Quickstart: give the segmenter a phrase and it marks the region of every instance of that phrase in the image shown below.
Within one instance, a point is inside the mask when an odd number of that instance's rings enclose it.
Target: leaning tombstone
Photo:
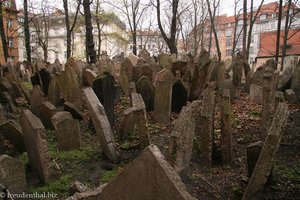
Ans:
[[[166,81],[157,81],[156,83],[154,105],[154,113],[155,121],[158,122],[165,123],[169,123],[171,111],[171,107],[172,89],[172,82]]]

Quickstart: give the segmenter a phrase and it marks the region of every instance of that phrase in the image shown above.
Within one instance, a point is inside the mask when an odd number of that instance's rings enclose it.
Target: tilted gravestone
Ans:
[[[136,86],[136,92],[140,94],[141,94],[142,97],[146,107],[147,112],[148,111],[153,111],[154,107],[154,103],[155,89],[148,77],[144,76],[143,76],[137,81]]]
[[[13,143],[16,149],[20,152],[24,152],[26,151],[25,148],[24,140],[22,130],[20,126],[16,121],[12,120],[8,120],[0,124],[0,135],[2,135],[8,140],[12,143]]]
[[[35,72],[34,76],[31,77],[31,81],[33,86],[38,85],[40,86],[42,91],[47,95],[48,91],[49,84],[51,79],[50,73],[46,69],[42,69],[38,72]]]
[[[20,120],[20,124],[23,132],[25,145],[29,160],[29,163],[34,172],[38,175],[39,178],[42,183],[46,183],[49,181],[50,173],[50,160],[48,154],[48,150],[46,138],[45,131],[44,127],[40,119],[33,115],[30,110],[23,110]]]
[[[97,78],[93,83],[93,89],[99,100],[104,107],[106,114],[107,117],[111,125],[113,125],[114,104],[115,92],[115,85],[114,87],[115,80],[113,76],[108,73],[104,73],[101,78]]]
[[[64,110],[70,112],[72,116],[74,119],[83,120],[83,115],[81,111],[80,112],[79,108],[75,107],[77,106],[69,102],[64,102]]]
[[[55,114],[51,119],[54,126],[58,144],[58,149],[61,151],[66,151],[70,150],[79,149],[80,147],[80,129],[79,122],[71,117],[73,116],[68,112],[64,111],[60,111]]]
[[[176,121],[173,129],[171,133],[170,143],[169,148],[169,159],[168,159],[170,163],[178,173],[185,175],[183,176],[187,175],[187,170],[189,169],[189,165],[192,154],[193,148],[193,143],[195,132],[195,121],[192,115],[193,111],[190,106],[186,106],[182,108],[182,109],[179,116]]]
[[[154,117],[156,122],[167,123],[169,123],[171,111],[171,107],[172,89],[172,82],[166,81],[157,81],[155,87],[155,91],[154,110]]]
[[[3,187],[8,188],[11,194],[19,194],[26,191],[26,185],[25,168],[23,162],[7,155],[1,155],[0,158],[0,183]],[[1,195],[2,193],[0,192],[0,197],[4,197],[2,196]]]
[[[243,200],[251,199],[255,198],[258,193],[263,190],[263,188],[266,183],[270,173],[273,166],[273,163],[275,159],[277,150],[278,150],[281,140],[283,132],[284,127],[287,121],[289,114],[288,106],[283,103],[279,103],[277,110],[273,118],[272,123],[268,131],[268,134],[265,141],[254,169],[251,177],[247,186],[246,190],[243,195]]]
[[[129,82],[132,81],[133,77],[133,65],[131,61],[130,62],[129,58],[125,58],[121,64],[120,75],[121,76],[125,76],[123,75],[127,76]]]
[[[53,123],[52,125],[51,118],[55,115],[56,111],[57,111],[55,106],[49,102],[47,101],[42,103],[39,108],[40,118],[45,128],[52,130],[54,130]]]
[[[123,113],[123,120],[121,121],[120,128],[120,139],[123,140],[127,138],[130,132],[132,132],[134,130],[135,120],[134,111],[135,111],[133,107],[126,109]]]
[[[35,85],[34,87],[33,85],[33,89],[30,97],[30,101],[31,109],[32,113],[36,115],[37,116],[39,116],[39,108],[44,99],[44,95],[39,85]]]
[[[50,102],[55,106],[59,106],[60,101],[60,97],[59,80],[59,76],[57,75],[55,75],[51,80],[49,85],[47,97]]]
[[[187,105],[188,96],[188,92],[182,80],[180,79],[179,79],[173,84],[172,89],[172,105],[171,110],[174,112],[180,112],[182,108],[182,107]]]
[[[83,91],[85,98],[86,103],[95,129],[104,154],[112,161],[115,162],[117,161],[119,156],[117,151],[116,150],[116,146],[112,131],[107,117],[103,106],[100,102],[92,88],[88,87],[90,88],[85,88]]]
[[[88,86],[92,87],[94,79],[95,80],[97,76],[97,74],[95,72],[90,69],[85,69],[84,71],[83,69],[82,76],[82,80],[83,84]]]

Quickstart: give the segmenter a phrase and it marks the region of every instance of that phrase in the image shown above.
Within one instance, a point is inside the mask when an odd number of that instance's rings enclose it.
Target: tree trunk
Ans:
[[[278,65],[279,55],[280,42],[281,28],[281,24],[282,14],[282,10],[283,0],[280,0],[279,2],[279,6],[278,21],[277,33],[276,48],[276,53],[275,60]]]
[[[86,50],[87,56],[89,59],[89,63],[96,63],[96,54],[94,42],[93,37],[92,17],[91,15],[90,6],[91,2],[88,0],[83,0],[84,13],[85,17],[86,36]]]
[[[3,11],[2,7],[3,5],[3,1],[0,1],[0,32],[2,43],[3,50],[4,54],[5,61],[6,63],[9,56],[8,48],[7,43],[4,27],[3,18]]]
[[[70,24],[69,18],[68,5],[68,0],[63,0],[65,15],[66,33],[67,31],[67,60],[71,55],[71,39]]]
[[[243,53],[245,57],[243,58],[246,59],[247,51],[246,43],[247,39],[247,0],[243,0]]]
[[[24,0],[24,27],[25,43],[26,53],[27,61],[30,62],[31,62],[31,56],[30,39],[29,23],[28,16],[28,0]]]
[[[137,55],[137,41],[136,30],[132,32],[133,46],[133,47],[132,51],[134,55]]]
[[[289,27],[289,22],[290,16],[289,18],[289,13],[291,6],[292,0],[288,0],[288,4],[286,17],[285,22],[284,38],[283,40],[282,55],[282,59],[281,64],[280,71],[283,71],[284,61],[286,54],[287,41],[288,37]]]

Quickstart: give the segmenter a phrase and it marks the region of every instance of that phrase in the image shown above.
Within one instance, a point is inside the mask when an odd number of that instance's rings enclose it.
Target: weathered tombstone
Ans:
[[[169,55],[168,55],[164,53],[160,53],[158,57],[159,65],[165,69],[170,69],[171,67],[171,62],[169,60]]]
[[[47,97],[50,102],[55,106],[59,106],[60,98],[60,91],[59,86],[58,75],[55,75],[51,80],[49,85]]]
[[[115,85],[115,93],[114,97],[115,95],[114,102],[115,104],[120,101],[121,97],[121,89],[120,85]]]
[[[0,158],[0,183],[3,187],[8,188],[11,194],[19,194],[26,191],[26,185],[25,168],[23,162],[7,155],[1,155]],[[0,192],[0,197],[4,197],[2,192]]]
[[[117,78],[119,85],[120,83],[120,85],[126,96],[129,96],[130,94],[130,87],[128,79],[129,78],[125,75],[121,75]]]
[[[79,149],[80,147],[80,128],[79,123],[77,120],[73,119],[71,114],[69,112],[63,111],[59,111],[61,112],[58,112],[53,116],[51,120],[54,126],[58,144],[58,149],[61,151],[65,151]]]
[[[17,109],[13,102],[12,98],[9,94],[8,92],[2,92],[1,96],[1,100],[4,105],[4,106],[8,112],[16,113]]]
[[[171,133],[170,143],[169,148],[169,159],[168,159],[170,163],[178,173],[183,175],[184,176],[188,175],[187,174],[187,170],[189,169],[189,165],[193,150],[193,141],[195,133],[195,121],[192,115],[193,111],[190,106],[186,107],[183,107],[178,118],[177,119],[175,123],[175,125]]]
[[[42,68],[40,71],[36,72],[35,72],[34,76],[31,77],[31,81],[33,86],[38,85],[40,86],[42,91],[47,95],[48,91],[48,89],[51,78],[50,74],[46,68]]]
[[[140,58],[134,55],[135,54],[130,53],[127,58],[130,60],[133,66],[136,66],[137,62],[139,59]],[[126,58],[122,61],[124,62],[124,61]]]
[[[70,112],[72,116],[74,119],[83,120],[83,115],[81,111],[73,104],[69,102],[64,102],[64,110]]]
[[[214,91],[209,88],[208,87],[205,91],[204,89],[203,98],[203,106],[201,112],[201,129],[200,133],[201,141],[201,163],[204,165],[211,165],[212,161],[213,144],[214,132],[214,122],[215,102],[215,96]]]
[[[297,99],[295,91],[292,89],[288,89],[284,91],[285,100],[286,100],[290,103],[296,103],[297,101]]]
[[[254,199],[258,193],[262,190],[266,182],[273,166],[273,163],[275,159],[277,151],[279,147],[284,127],[286,123],[287,119],[289,115],[288,106],[283,103],[279,103],[275,116],[273,118],[272,123],[268,132],[268,134],[263,146],[251,177],[247,186],[246,190],[243,195],[243,200]]]
[[[129,58],[125,58],[123,62],[121,63],[120,76],[127,76],[129,82],[133,80],[133,65]]]
[[[11,82],[12,88],[14,95],[15,98],[24,97],[24,95],[22,91],[22,90],[19,85],[16,81],[13,81]]]
[[[257,104],[262,104],[262,99],[263,87],[253,84],[250,84],[250,101],[251,101]]]
[[[16,149],[20,152],[24,152],[26,151],[24,142],[22,130],[19,124],[14,120],[9,120],[0,124],[0,134],[13,143]]]
[[[171,111],[171,107],[172,89],[172,82],[166,81],[157,81],[156,84],[155,91],[154,110],[154,117],[156,122],[167,123],[169,123]]]
[[[136,129],[140,142],[141,149],[147,147],[150,143],[149,136],[149,132],[147,122],[145,105],[144,103],[141,95],[137,93],[132,93],[132,102],[134,110],[134,114],[136,125]]]
[[[140,94],[141,94],[142,97],[146,107],[147,112],[148,111],[152,111],[154,108],[154,103],[155,89],[148,77],[144,76],[143,76],[137,81],[136,86],[136,92]]]
[[[34,85],[33,88],[30,98],[30,104],[32,113],[36,115],[37,116],[39,116],[39,108],[44,99],[44,95],[39,85]]]
[[[37,174],[41,182],[46,183],[49,181],[50,173],[50,160],[48,154],[48,150],[44,126],[43,125],[39,118],[32,114],[31,110],[23,110],[20,120],[20,124],[22,128],[24,139],[25,145],[29,160],[29,163],[31,167]]]
[[[139,51],[138,57],[139,57],[145,60],[149,60],[150,58],[150,53],[145,49],[143,49]]]
[[[252,174],[258,159],[262,148],[263,146],[263,142],[261,141],[257,141],[259,142],[252,143],[247,146],[247,161],[248,173],[248,177],[250,178]]]
[[[283,102],[284,101],[284,97],[283,92],[279,91],[276,91],[275,96],[274,111],[272,112],[276,113],[277,108],[279,104],[279,102]]]
[[[114,84],[115,80],[113,76],[108,73],[104,73],[101,78],[97,78],[93,83],[93,89],[94,91],[101,103],[104,107],[106,114],[107,117],[111,125],[113,125],[114,104],[115,92],[115,88]]]
[[[89,198],[105,200],[119,199],[126,200],[135,200],[139,199],[146,200],[152,200],[156,199],[163,200],[194,200],[196,199],[189,194],[177,173],[164,158],[157,146],[151,145],[144,150],[136,159],[126,166],[124,170],[120,173],[110,182],[104,187],[98,189],[93,192],[79,193],[75,194],[72,199],[91,199]]]
[[[139,69],[139,73],[137,78],[136,76],[137,80],[141,78],[143,76],[144,76],[148,77],[151,82],[153,82],[153,70],[149,63],[145,63],[143,64],[139,67],[138,67]]]
[[[53,123],[52,125],[51,118],[55,115],[56,111],[56,107],[54,105],[47,101],[48,102],[43,102],[39,107],[39,115],[42,122],[45,128],[52,130],[54,130]]]
[[[88,86],[92,87],[94,79],[95,80],[97,76],[97,74],[95,72],[90,69],[85,69],[84,71],[83,69],[82,76],[82,80],[83,84]]]
[[[123,120],[121,121],[120,128],[120,139],[123,140],[128,137],[129,133],[133,131],[134,130],[135,120],[134,111],[135,111],[133,107],[126,109],[123,114],[124,116]]]
[[[230,164],[232,160],[232,129],[230,115],[230,93],[228,89],[227,89],[223,91],[222,97],[221,108],[221,133],[220,146],[222,158],[222,163],[225,164]]]
[[[172,74],[176,74],[176,71],[179,71],[180,73],[180,78],[182,78],[186,73],[188,69],[187,68],[187,62],[181,60],[177,60],[174,62],[172,62],[172,65],[170,70],[174,73]]]
[[[188,92],[182,80],[180,79],[178,79],[172,86],[172,103],[171,110],[174,112],[180,112],[182,107],[187,105],[188,96]]]
[[[116,162],[118,159],[118,153],[116,150],[116,146],[113,135],[107,116],[106,116],[104,108],[100,102],[92,88],[88,87],[90,88],[85,88],[83,91],[88,109],[90,113],[93,124],[103,151],[104,153],[111,161]]]
[[[154,85],[155,85],[157,81],[169,81],[173,83],[176,81],[176,77],[175,76],[172,72],[172,71],[168,69],[164,69],[160,71],[156,74]]]

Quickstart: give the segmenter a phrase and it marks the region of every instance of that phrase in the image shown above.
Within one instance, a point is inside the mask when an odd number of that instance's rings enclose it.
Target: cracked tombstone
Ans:
[[[44,96],[43,91],[42,93],[41,89],[39,85],[34,85],[33,88],[30,98],[30,102],[31,108],[32,113],[36,115],[37,116],[39,116],[39,108],[42,102],[43,102]]]
[[[9,190],[11,194],[18,194],[23,192],[26,191],[26,185],[25,168],[23,162],[17,159],[11,157],[7,155],[1,155],[0,158],[0,184]],[[0,191],[0,195],[2,198],[1,194],[2,194]]]
[[[142,97],[146,107],[147,112],[148,111],[153,111],[154,107],[154,106],[155,89],[151,82],[149,78],[145,76],[143,76],[137,81],[136,86],[136,92],[140,94]]]
[[[175,123],[175,125],[171,133],[170,143],[169,146],[169,159],[170,163],[178,173],[183,175],[185,177],[189,168],[189,165],[192,154],[193,148],[193,141],[195,133],[195,121],[192,115],[193,111],[190,106],[184,106],[181,111]]]
[[[39,108],[40,118],[42,122],[46,129],[54,130],[53,123],[52,125],[51,118],[55,115],[56,111],[56,107],[54,105],[47,101],[42,103]]]
[[[273,118],[272,123],[268,131],[268,134],[265,141],[261,151],[253,172],[248,184],[246,190],[243,195],[243,200],[246,200],[255,198],[257,194],[261,191],[266,183],[271,171],[276,155],[278,149],[280,144],[283,132],[284,127],[287,121],[289,114],[288,106],[283,103],[279,103],[277,110]]]
[[[103,151],[106,156],[113,162],[117,161],[119,156],[117,151],[116,150],[116,146],[112,131],[107,117],[103,106],[100,102],[92,88],[88,87],[90,88],[85,88],[83,91],[88,109],[90,113],[94,128],[95,128],[97,135]]]
[[[172,82],[166,81],[157,81],[155,86],[155,90],[154,109],[154,118],[156,122],[165,123],[169,123],[170,119],[171,109],[172,87]]]
[[[80,148],[80,128],[79,123],[77,120],[73,119],[72,115],[68,112],[64,111],[59,111],[61,112],[58,112],[53,116],[51,120],[54,126],[58,144],[58,149],[61,151],[66,151],[78,149]]]
[[[208,88],[204,90],[203,95],[203,106],[201,112],[201,117],[200,115],[202,125],[200,133],[201,141],[201,163],[204,165],[208,165],[208,166],[212,164],[213,141],[214,129],[214,122],[215,102],[215,95],[213,90],[209,88]]]
[[[45,132],[44,126],[43,125],[39,118],[32,114],[31,110],[23,110],[22,114],[20,118],[20,123],[23,132],[25,145],[29,160],[29,163],[34,172],[37,174],[41,182],[45,184],[49,181],[50,175],[50,159],[48,154],[48,150]]]

